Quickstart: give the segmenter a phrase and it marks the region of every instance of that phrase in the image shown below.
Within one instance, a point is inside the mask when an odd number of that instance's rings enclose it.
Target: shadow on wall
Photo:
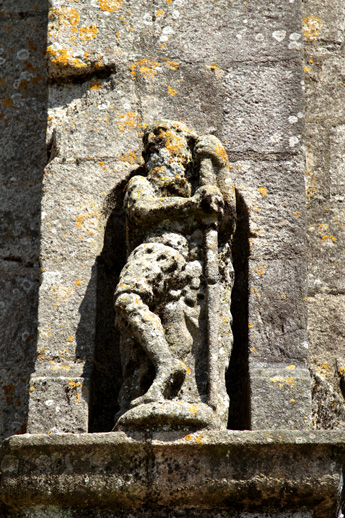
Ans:
[[[1,89],[0,120],[0,188],[3,194],[0,210],[0,234],[1,238],[0,257],[0,315],[2,323],[0,327],[0,440],[14,434],[26,433],[29,393],[29,381],[36,359],[37,335],[38,296],[40,269],[39,263],[42,186],[43,171],[47,161],[46,142],[48,88],[45,56],[47,44],[48,0],[39,0],[25,11],[25,2],[1,1],[0,22],[3,36],[2,43],[0,85]]]
[[[241,430],[249,429],[250,425],[249,404],[248,350],[249,339],[248,334],[248,269],[249,247],[249,214],[248,209],[242,196],[236,190],[237,220],[237,224],[233,244],[233,263],[235,274],[235,280],[232,295],[231,311],[233,318],[232,330],[233,330],[234,341],[229,368],[226,375],[227,389],[230,399],[230,407],[228,425],[228,429]]]
[[[77,332],[77,357],[82,357],[82,345],[88,342],[86,331],[90,314],[90,306],[94,300],[93,287],[96,283],[96,327],[93,359],[86,363],[84,374],[88,379],[91,375],[91,390],[89,402],[89,432],[104,432],[111,431],[114,425],[114,417],[119,408],[118,403],[118,396],[122,381],[122,376],[119,346],[119,334],[114,325],[115,316],[113,300],[114,291],[119,279],[119,275],[126,261],[126,243],[125,220],[123,208],[124,191],[129,178],[127,178],[115,187],[107,199],[106,210],[109,215],[105,228],[103,249],[93,266],[92,277],[80,310],[81,317]],[[138,172],[134,170],[133,175]]]

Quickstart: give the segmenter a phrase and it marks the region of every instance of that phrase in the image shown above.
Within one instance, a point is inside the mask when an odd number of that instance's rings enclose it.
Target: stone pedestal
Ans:
[[[122,432],[103,434],[60,434],[15,436],[4,442],[1,453],[1,497],[4,507],[14,517],[38,518],[44,516],[58,518],[95,516],[110,517],[151,516],[176,517],[229,517],[333,518],[339,509],[342,487],[342,468],[345,457],[345,447],[342,434],[334,432],[278,431],[267,430],[254,432],[239,432],[157,433],[150,435],[137,434],[127,435]]]

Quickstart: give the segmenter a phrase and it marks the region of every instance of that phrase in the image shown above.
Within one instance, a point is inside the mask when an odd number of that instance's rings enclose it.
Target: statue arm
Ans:
[[[188,198],[174,196],[170,197],[158,197],[154,190],[146,178],[137,176],[133,178],[128,185],[125,201],[125,206],[128,217],[138,223],[153,223],[165,219],[173,219],[187,217],[193,213],[197,213],[200,203],[199,196],[195,196]]]

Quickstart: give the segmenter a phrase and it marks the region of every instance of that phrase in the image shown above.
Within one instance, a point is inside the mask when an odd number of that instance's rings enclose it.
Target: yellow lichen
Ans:
[[[67,65],[71,66],[75,68],[86,68],[87,66],[86,64],[81,62],[79,59],[75,58],[70,54],[68,50],[62,48],[55,51],[50,45],[47,49],[47,55],[51,62],[52,63],[59,67],[66,67]]]
[[[134,112],[127,112],[125,113],[120,115],[117,124],[117,128],[122,132],[136,128],[139,124],[141,119],[140,120],[140,115]]]
[[[51,8],[49,12],[49,22],[57,22],[60,27],[61,28],[65,27],[69,25],[74,26],[78,24],[80,19],[78,13],[75,9],[67,7],[63,7],[59,9]]]
[[[262,187],[258,188],[259,191],[262,196],[265,197],[267,194],[267,189],[265,187]]]
[[[168,91],[169,95],[174,96],[177,94],[177,91],[172,88],[173,87],[168,86]]]
[[[127,162],[131,164],[132,164],[136,161],[137,157],[137,156],[132,150],[121,157],[120,160],[123,162]]]
[[[331,241],[333,242],[335,243],[337,240],[337,238],[331,235],[325,235],[323,236],[322,237],[322,242],[323,242],[327,239],[333,240]]]
[[[90,41],[96,38],[98,31],[96,26],[90,25],[92,26],[82,27],[79,30],[80,40],[83,41]]]
[[[145,58],[129,66],[133,78],[134,80],[138,71],[145,79],[150,80],[157,74],[156,68],[160,65],[159,64],[158,62],[148,60],[148,59]]]
[[[122,7],[123,1],[124,0],[98,0],[99,2],[99,6],[101,10],[109,12],[113,12],[117,10]]]
[[[323,23],[320,17],[316,16],[308,16],[310,17],[306,17],[303,21],[303,33],[305,37],[306,37],[308,41],[312,41],[320,35],[323,25]]]

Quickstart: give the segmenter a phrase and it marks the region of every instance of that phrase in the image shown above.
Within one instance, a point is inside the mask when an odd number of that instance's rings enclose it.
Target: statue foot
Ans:
[[[173,359],[169,366],[165,366],[160,368],[154,381],[151,386],[145,394],[133,400],[130,405],[131,408],[147,403],[164,401],[172,391],[177,391],[181,386],[186,376],[187,368],[180,360]]]

